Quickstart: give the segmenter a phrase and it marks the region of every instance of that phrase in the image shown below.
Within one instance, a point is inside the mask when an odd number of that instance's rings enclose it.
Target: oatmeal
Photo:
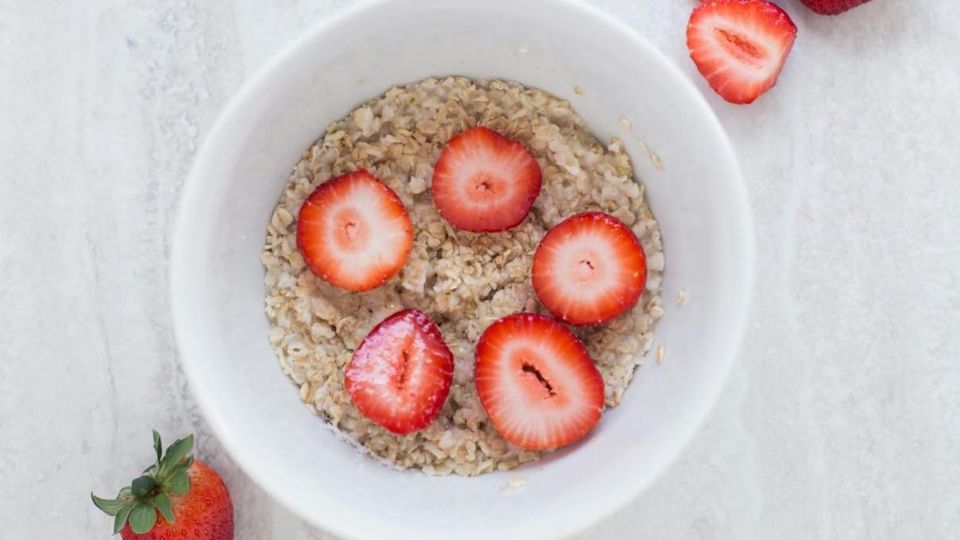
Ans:
[[[502,316],[521,311],[545,312],[531,287],[530,266],[539,241],[549,229],[573,213],[594,210],[610,213],[632,228],[648,256],[646,288],[635,308],[605,325],[571,328],[593,357],[604,381],[606,407],[617,406],[644,354],[652,348],[654,323],[663,315],[659,291],[664,264],[659,227],[645,201],[643,186],[635,181],[630,161],[618,139],[602,145],[568,103],[544,92],[513,83],[452,78],[426,80],[390,90],[328,126],[326,134],[301,156],[268,224],[262,261],[266,269],[266,314],[272,326],[269,337],[284,372],[299,386],[299,398],[340,432],[377,458],[399,468],[418,468],[429,474],[473,475],[510,468],[537,459],[540,453],[512,446],[496,432],[478,398],[473,381],[474,347],[483,329]],[[386,284],[369,292],[355,293],[331,286],[310,272],[296,246],[296,217],[303,201],[321,182],[363,167],[395,191],[408,211],[414,227],[414,244],[405,267]],[[399,436],[364,418],[352,404],[343,383],[343,371],[360,342],[377,323],[398,310],[412,307],[426,312],[436,322],[456,360],[449,396],[436,420],[420,432]],[[440,216],[430,197],[432,169],[445,143],[457,132],[480,124],[523,143],[541,166],[543,186],[530,214],[519,226],[504,232],[479,234],[455,229]]]

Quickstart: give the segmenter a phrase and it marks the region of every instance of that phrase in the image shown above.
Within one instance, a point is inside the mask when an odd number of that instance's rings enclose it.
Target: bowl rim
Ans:
[[[320,513],[311,513],[256,468],[251,457],[242,452],[209,397],[202,390],[201,378],[182,339],[187,332],[179,315],[185,304],[179,292],[186,272],[180,270],[185,264],[184,246],[190,233],[186,224],[186,209],[194,198],[201,173],[212,159],[211,149],[227,128],[231,118],[242,112],[242,105],[270,84],[271,76],[304,46],[348,19],[360,16],[381,5],[403,0],[359,0],[322,18],[284,46],[249,77],[218,113],[196,154],[178,200],[169,266],[169,293],[173,332],[180,364],[185,374],[193,397],[215,436],[238,467],[274,500],[311,525],[345,538],[362,538],[360,531]],[[755,232],[749,196],[733,144],[707,100],[690,79],[674,62],[636,30],[602,9],[578,0],[548,0],[615,28],[635,46],[644,49],[678,80],[676,91],[684,93],[691,106],[698,109],[705,121],[704,128],[712,132],[718,143],[718,155],[727,162],[733,181],[730,188],[737,191],[730,197],[740,208],[740,221],[734,227],[740,231],[744,293],[738,305],[729,310],[732,349],[720,371],[718,381],[701,400],[705,405],[697,416],[674,441],[675,450],[646,481],[640,481],[623,490],[613,504],[580,520],[574,528],[558,531],[557,535],[571,534],[597,524],[625,506],[662,477],[692,440],[716,405],[741,350],[754,294],[755,262]]]

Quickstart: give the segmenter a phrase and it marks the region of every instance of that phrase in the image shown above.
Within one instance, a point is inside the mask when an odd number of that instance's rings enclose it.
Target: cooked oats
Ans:
[[[655,169],[659,171],[663,169],[663,165],[659,155],[651,150],[648,151],[648,156]]]
[[[526,486],[527,482],[524,478],[516,476],[512,476],[501,488],[503,490],[516,490]]]
[[[542,91],[500,80],[478,81],[458,77],[422,81],[391,89],[328,126],[325,135],[301,155],[267,226],[266,244],[261,259],[265,267],[266,313],[271,325],[270,338],[281,368],[297,384],[301,400],[342,434],[370,454],[397,468],[418,468],[427,473],[471,475],[510,469],[541,455],[509,444],[494,430],[476,394],[473,379],[474,346],[481,332],[497,318],[519,311],[543,312],[530,285],[532,255],[545,232],[567,216],[587,210],[603,210],[622,220],[639,236],[649,261],[647,287],[634,310],[602,326],[572,329],[592,355],[605,382],[605,406],[617,406],[644,354],[652,348],[654,323],[662,316],[660,286],[663,263],[660,231],[619,139],[602,145],[568,103]],[[359,294],[335,288],[309,272],[296,247],[296,217],[304,200],[320,183],[362,166],[390,186],[405,204],[415,228],[415,240],[408,262],[396,276],[379,289]],[[436,421],[420,432],[398,437],[364,418],[351,403],[342,378],[343,369],[368,331],[390,313],[413,306],[431,315],[456,359],[451,392]],[[474,125],[485,125],[525,144],[543,169],[543,189],[524,223],[508,231],[486,235],[458,231],[442,219],[432,203],[429,190],[435,160],[450,136]]]

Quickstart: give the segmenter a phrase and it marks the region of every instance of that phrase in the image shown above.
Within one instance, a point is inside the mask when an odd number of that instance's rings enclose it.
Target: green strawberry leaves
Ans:
[[[185,496],[190,490],[190,477],[188,472],[193,463],[194,458],[189,454],[194,444],[194,438],[192,434],[177,440],[163,452],[161,438],[158,432],[153,430],[153,445],[157,458],[156,463],[147,469],[127,487],[122,488],[115,499],[100,498],[91,492],[91,498],[95,506],[106,514],[114,517],[114,534],[119,533],[127,523],[135,534],[143,534],[150,531],[156,525],[158,512],[171,525],[175,520],[171,496]]]
[[[152,501],[153,505],[163,516],[166,521],[171,524],[174,523],[174,518],[172,508],[172,504],[168,496],[163,493],[159,493],[154,496]]]
[[[143,534],[150,531],[153,527],[157,518],[157,511],[153,506],[146,503],[137,503],[133,508],[129,516],[129,522],[131,530],[137,534]]]
[[[92,494],[91,495],[93,502],[98,509],[111,516],[117,515],[125,506],[124,502],[118,499],[105,499]]]
[[[157,466],[159,463],[162,458],[162,446],[160,434],[155,430],[152,431],[153,439],[153,444],[155,451],[157,459]]]
[[[156,479],[152,476],[148,475],[144,475],[135,479],[131,486],[133,495],[138,497],[147,493],[151,490],[157,487],[158,484]]]
[[[181,470],[170,476],[166,484],[172,494],[180,496],[184,495],[190,490],[190,482],[188,474],[185,470]]]
[[[121,511],[116,514],[114,525],[114,529],[113,533],[118,534],[122,530],[128,519],[134,507],[133,504],[129,506],[125,506]]]
[[[192,434],[187,437],[176,441],[167,449],[166,456],[160,460],[160,469],[171,468],[179,464],[191,449],[194,442],[194,438]]]

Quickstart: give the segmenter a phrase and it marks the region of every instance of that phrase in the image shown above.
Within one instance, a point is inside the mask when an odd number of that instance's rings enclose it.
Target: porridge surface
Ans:
[[[601,326],[571,329],[583,341],[604,379],[606,407],[617,406],[643,355],[652,348],[654,323],[661,317],[660,286],[664,263],[659,229],[619,140],[601,145],[568,103],[547,93],[513,83],[452,78],[426,80],[392,89],[330,125],[323,137],[308,149],[294,168],[268,226],[262,261],[266,269],[266,314],[272,326],[269,337],[284,372],[299,386],[300,399],[350,440],[392,466],[421,468],[425,473],[473,475],[512,468],[541,454],[509,445],[493,428],[476,394],[473,379],[474,346],[481,332],[497,318],[519,311],[546,312],[538,302],[530,282],[531,259],[545,231],[573,213],[595,210],[611,213],[632,228],[647,254],[647,287],[634,310]],[[320,183],[362,166],[396,191],[409,212],[416,233],[409,261],[394,278],[372,292],[356,293],[335,288],[309,272],[296,246],[296,216],[303,201]],[[368,331],[384,318],[405,307],[416,307],[434,318],[456,359],[451,392],[436,421],[420,432],[398,436],[365,419],[352,404],[343,383],[343,369]],[[474,125],[484,125],[524,144],[541,166],[544,186],[531,212],[521,225],[506,232],[477,234],[457,230],[444,221],[432,203],[429,189],[434,164],[449,137]]]

